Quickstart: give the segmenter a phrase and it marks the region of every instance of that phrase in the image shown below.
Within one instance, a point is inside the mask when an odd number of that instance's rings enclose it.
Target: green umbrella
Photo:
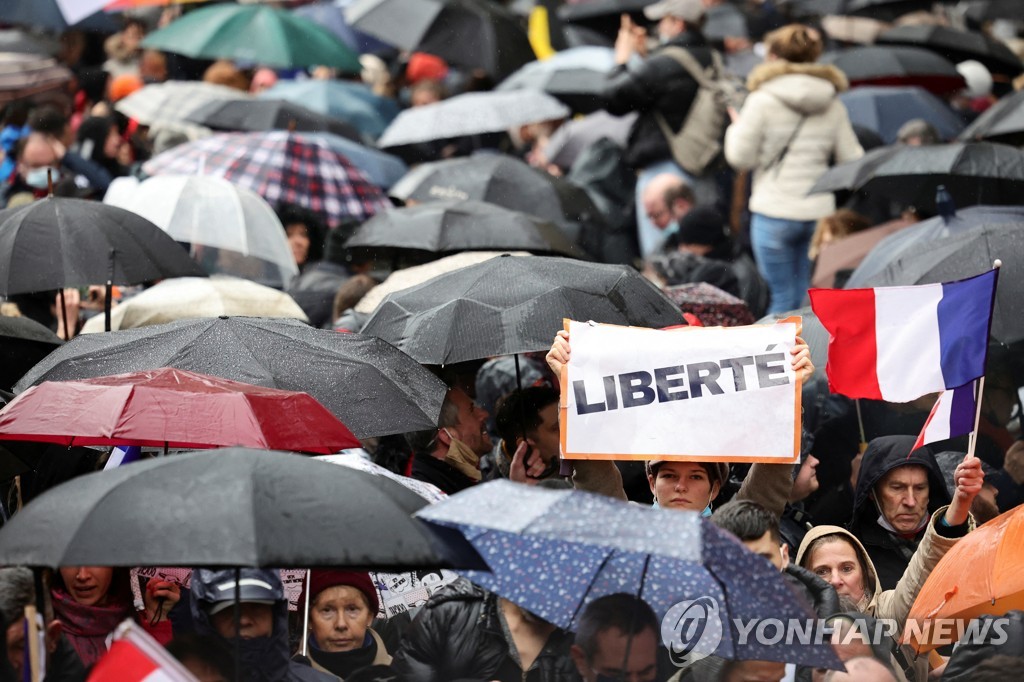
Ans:
[[[202,8],[189,13],[168,26],[149,35],[143,42],[144,47],[181,54],[195,58],[217,59],[223,58],[282,68],[323,65],[358,73],[361,68],[356,54],[332,34],[318,25],[284,10],[262,5],[243,5],[229,4]]]

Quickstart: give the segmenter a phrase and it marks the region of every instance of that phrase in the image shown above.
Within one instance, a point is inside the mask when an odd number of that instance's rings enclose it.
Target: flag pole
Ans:
[[[863,420],[862,417],[860,400],[859,398],[855,400],[856,412],[858,421],[860,438],[860,451],[861,453],[865,452],[867,444]]]
[[[980,423],[980,416],[985,383],[985,376],[983,375],[977,383],[976,410],[974,428],[969,437],[969,444],[968,448],[967,459],[971,459],[975,457],[976,448]],[[992,269],[998,271],[1002,265],[1002,261],[996,258],[993,262]],[[993,308],[995,303],[995,298],[993,295]]]

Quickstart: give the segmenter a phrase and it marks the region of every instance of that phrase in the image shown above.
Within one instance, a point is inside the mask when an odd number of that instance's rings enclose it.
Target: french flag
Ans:
[[[907,403],[927,394],[962,386],[984,375],[991,318],[998,270],[994,269],[972,278],[948,283],[915,286],[849,290],[813,289],[809,292],[812,308],[830,335],[827,371],[831,391],[849,397]]]
[[[912,449],[915,450],[925,445],[968,434],[974,430],[976,405],[975,398],[975,381],[966,385],[945,391],[940,395]]]
[[[118,446],[113,448],[103,470],[110,470],[126,464],[140,460],[142,458],[141,447],[137,446]]]
[[[198,682],[197,678],[135,623],[129,620],[123,623],[115,630],[109,650],[102,656],[89,673],[87,682]]]

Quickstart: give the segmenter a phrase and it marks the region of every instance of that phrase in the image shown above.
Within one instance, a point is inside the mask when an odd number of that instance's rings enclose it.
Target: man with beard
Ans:
[[[407,439],[413,449],[412,478],[433,484],[448,495],[453,494],[467,488],[481,480],[480,457],[489,452],[492,446],[492,441],[487,429],[488,412],[481,407],[461,388],[453,388],[448,391],[442,407],[438,428],[407,434]]]

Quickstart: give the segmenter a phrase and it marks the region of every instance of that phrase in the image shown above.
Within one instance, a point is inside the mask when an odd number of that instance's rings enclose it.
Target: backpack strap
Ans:
[[[706,70],[688,49],[677,46],[668,46],[661,49],[653,56],[664,55],[676,61],[702,88],[714,88],[714,81],[708,75]],[[712,67],[717,75],[722,73],[724,65],[720,56],[717,51],[712,50]]]

